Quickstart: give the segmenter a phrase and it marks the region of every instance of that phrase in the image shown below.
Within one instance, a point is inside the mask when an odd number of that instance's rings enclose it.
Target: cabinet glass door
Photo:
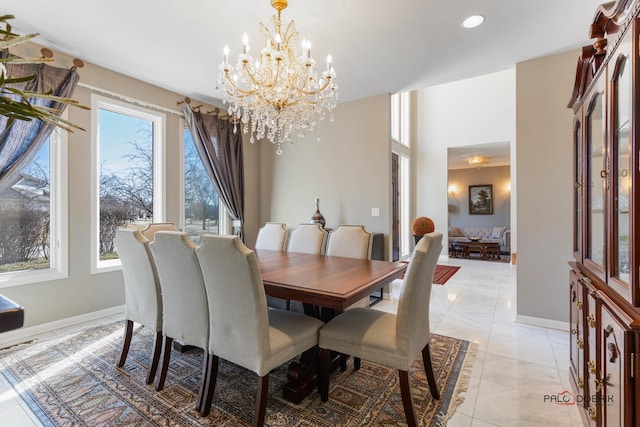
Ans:
[[[626,284],[630,283],[629,276],[629,243],[630,225],[629,204],[631,197],[631,173],[632,169],[630,159],[630,122],[631,98],[630,61],[621,54],[615,64],[612,90],[613,100],[612,110],[613,139],[612,143],[613,153],[613,165],[610,178],[613,185],[613,247],[611,271],[611,275]]]
[[[583,181],[582,160],[583,156],[582,143],[582,126],[580,121],[576,120],[574,124],[574,149],[575,157],[574,162],[575,166],[574,173],[574,216],[573,220],[574,228],[574,245],[573,250],[576,260],[582,261],[582,250],[583,238],[582,225],[583,199],[582,194],[584,185]]]
[[[605,118],[603,92],[599,91],[592,97],[586,117],[587,145],[587,178],[586,183],[587,187],[588,207],[587,218],[588,236],[586,257],[589,262],[590,267],[594,268],[599,275],[604,279],[605,255],[605,185],[606,181],[605,152]]]

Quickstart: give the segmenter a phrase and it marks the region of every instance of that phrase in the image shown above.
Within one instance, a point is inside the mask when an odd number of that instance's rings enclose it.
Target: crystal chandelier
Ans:
[[[487,156],[474,156],[467,159],[468,163],[472,166],[479,167],[477,168],[482,167],[489,163],[491,159],[491,157]]]
[[[277,146],[277,155],[282,153],[281,146],[282,142],[290,142],[293,135],[304,138],[306,131],[313,131],[319,122],[325,118],[327,110],[333,121],[332,111],[336,107],[337,93],[336,76],[331,63],[331,55],[328,56],[326,69],[319,79],[315,60],[311,57],[310,44],[306,39],[302,41],[302,56],[297,56],[296,46],[298,33],[292,20],[282,32],[281,23],[281,11],[288,6],[287,0],[271,0],[271,6],[278,11],[271,19],[268,26],[260,24],[264,47],[256,55],[256,60],[249,53],[249,45],[246,33],[243,37],[243,52],[239,55],[235,67],[228,62],[229,48],[225,45],[223,62],[219,67],[218,87],[224,92],[223,102],[230,104],[229,113],[241,121],[244,133],[251,132],[250,142],[266,137]]]

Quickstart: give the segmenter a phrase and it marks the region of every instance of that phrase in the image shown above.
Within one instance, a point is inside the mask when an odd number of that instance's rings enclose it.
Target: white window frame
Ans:
[[[33,283],[63,279],[68,277],[68,154],[68,133],[56,127],[52,132],[49,140],[50,152],[50,204],[49,208],[50,214],[50,267],[46,269],[18,271],[14,272],[0,273],[0,288],[4,288]],[[64,113],[62,117],[66,119],[68,114]]]
[[[99,155],[99,138],[100,132],[99,113],[102,109],[151,121],[153,125],[153,166],[154,170],[153,197],[153,222],[164,222],[166,217],[166,201],[164,197],[166,185],[166,162],[165,158],[166,150],[166,115],[162,113],[134,104],[116,100],[92,93],[91,100],[92,113],[91,124],[92,133],[91,138],[91,237],[91,274],[97,274],[121,269],[120,259],[104,260],[99,260],[99,189],[100,160]]]

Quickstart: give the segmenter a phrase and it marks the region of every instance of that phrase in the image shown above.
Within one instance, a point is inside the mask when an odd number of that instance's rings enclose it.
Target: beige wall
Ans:
[[[462,227],[491,227],[496,226],[510,228],[510,166],[496,166],[493,167],[454,169],[448,171],[448,188],[455,187],[455,192],[448,195],[448,225]],[[485,185],[492,184],[493,206],[493,215],[470,215],[468,197],[470,185]]]
[[[124,304],[124,291],[121,271],[96,274],[90,274],[90,235],[91,231],[90,192],[91,111],[70,108],[68,120],[85,128],[87,132],[77,131],[68,136],[68,177],[69,247],[64,249],[69,253],[69,275],[66,279],[1,288],[0,293],[25,306],[25,323],[27,327],[110,308]],[[127,96],[134,99],[173,110],[180,110],[176,102],[185,98],[180,95],[87,63],[79,72],[81,83]],[[179,115],[166,113],[166,185],[167,221],[179,223],[181,217],[182,195],[181,183],[180,148],[183,120]],[[245,152],[247,167],[246,177],[248,224],[248,230],[257,229],[256,205],[258,149],[247,144]],[[91,105],[91,91],[78,86],[73,97],[85,105]],[[32,45],[15,52],[24,56],[39,56],[38,47]],[[65,67],[71,65],[71,59],[56,52],[56,66]]]
[[[573,87],[578,51],[570,51],[559,54],[517,64],[517,151],[519,248],[518,253],[518,291],[517,302],[519,315],[567,322],[569,314],[568,287],[568,262],[572,255],[571,241],[572,237],[572,111],[566,107]]]
[[[293,145],[283,146],[283,155],[275,155],[275,146],[265,141],[260,142],[260,184],[262,223],[269,221],[284,222],[290,227],[309,221],[315,210],[314,199],[319,197],[321,214],[325,217],[327,228],[342,224],[363,224],[369,231],[388,235],[390,228],[390,160],[389,95],[382,95],[342,104],[336,108],[334,122],[326,120],[320,123],[319,131],[311,133],[302,139],[296,139]],[[380,216],[371,217],[371,208],[380,208]]]

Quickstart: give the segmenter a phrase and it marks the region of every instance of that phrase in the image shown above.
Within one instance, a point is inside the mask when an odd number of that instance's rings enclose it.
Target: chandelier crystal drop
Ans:
[[[281,12],[288,4],[286,0],[271,0],[271,4],[277,11],[267,26],[260,24],[264,47],[256,53],[255,60],[249,53],[249,43],[247,35],[243,35],[243,52],[239,54],[235,66],[229,63],[229,48],[225,45],[223,62],[219,67],[218,87],[224,92],[223,103],[229,103],[229,112],[231,116],[239,119],[243,126],[243,132],[251,134],[250,141],[266,138],[277,145],[277,155],[282,153],[281,146],[282,142],[292,142],[292,136],[304,137],[307,131],[313,131],[321,120],[325,118],[328,111],[331,122],[338,95],[335,72],[331,63],[331,56],[327,56],[327,65],[319,79],[316,62],[311,56],[311,46],[308,40],[302,40],[302,55],[297,55],[298,34],[292,20],[282,31]]]

